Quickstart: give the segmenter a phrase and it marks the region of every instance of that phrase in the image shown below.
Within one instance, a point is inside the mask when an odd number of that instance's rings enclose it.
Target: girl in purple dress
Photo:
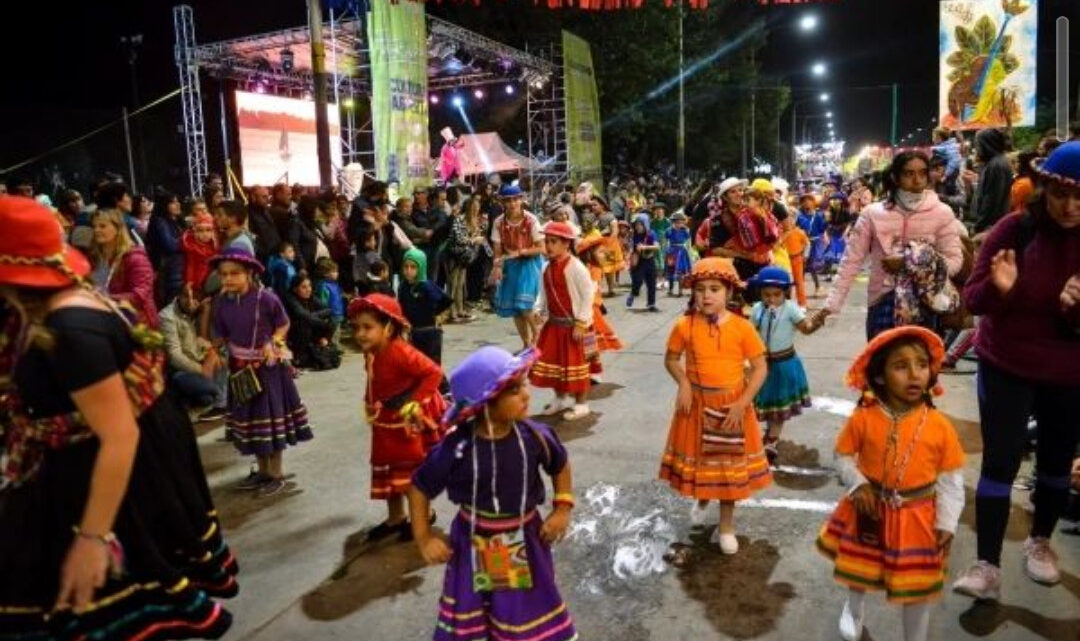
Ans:
[[[473,641],[484,639],[567,641],[578,638],[574,624],[556,586],[550,545],[564,538],[574,503],[571,472],[564,446],[547,426],[529,421],[529,394],[525,378],[540,354],[533,348],[514,356],[499,348],[487,345],[466,358],[450,377],[450,387],[456,402],[443,419],[444,425],[460,425],[442,440],[416,472],[408,494],[414,537],[427,563],[448,563],[434,637],[436,641]],[[430,501],[444,491],[461,508],[451,527],[449,543],[432,534],[428,519]],[[546,500],[540,469],[552,477],[554,488],[553,511],[543,520],[536,508]]]
[[[282,452],[287,447],[312,438],[306,410],[293,381],[290,355],[285,345],[290,322],[281,302],[273,291],[259,285],[258,276],[263,270],[262,265],[244,248],[227,248],[209,262],[217,270],[222,284],[221,293],[214,303],[212,328],[215,348],[208,351],[203,369],[210,373],[222,367],[217,351],[224,346],[228,348],[229,386],[229,413],[226,422],[229,437],[241,454],[256,456],[257,466],[240,485],[243,489],[257,490],[263,495],[275,494],[285,488],[285,477],[282,470]]]

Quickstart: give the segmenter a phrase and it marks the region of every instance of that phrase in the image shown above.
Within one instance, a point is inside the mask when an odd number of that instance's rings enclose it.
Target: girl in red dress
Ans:
[[[354,327],[354,339],[365,355],[367,382],[365,397],[366,415],[372,429],[371,465],[372,469],[371,498],[387,501],[388,518],[369,532],[368,540],[377,540],[395,534],[402,540],[411,540],[412,532],[405,510],[404,499],[412,474],[422,463],[429,449],[440,440],[441,432],[438,421],[448,406],[437,390],[444,376],[440,367],[408,342],[406,335],[410,327],[396,299],[381,293],[352,300],[346,312]]]
[[[586,357],[585,341],[593,322],[593,293],[595,288],[587,268],[569,251],[576,235],[568,223],[548,223],[544,229],[545,247],[549,261],[542,275],[542,286],[536,306],[538,315],[547,318],[539,334],[538,346],[542,356],[530,372],[530,382],[537,387],[553,388],[556,398],[543,409],[542,415],[561,415],[564,420],[577,420],[591,413],[585,400],[590,387],[590,367]],[[567,400],[571,394],[575,398],[572,406]]]

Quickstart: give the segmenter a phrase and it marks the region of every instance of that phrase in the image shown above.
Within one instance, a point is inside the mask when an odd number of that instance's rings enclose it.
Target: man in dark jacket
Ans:
[[[974,230],[976,234],[988,231],[1001,218],[1009,211],[1009,197],[1013,179],[1012,171],[1005,153],[1008,146],[1008,142],[1003,132],[998,129],[985,129],[978,132],[975,139],[977,157],[982,165],[971,205],[972,216],[975,220]]]
[[[248,227],[255,238],[255,250],[256,258],[265,266],[269,258],[278,248],[282,241],[269,211],[270,196],[268,190],[261,186],[257,186],[252,189],[248,209]]]

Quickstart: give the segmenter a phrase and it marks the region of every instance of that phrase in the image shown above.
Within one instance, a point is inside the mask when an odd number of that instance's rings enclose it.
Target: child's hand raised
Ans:
[[[447,544],[441,537],[432,535],[421,541],[417,541],[420,553],[425,562],[430,565],[435,565],[445,563],[449,561],[452,555],[452,551]]]
[[[857,512],[865,516],[875,518],[879,515],[878,500],[869,484],[864,484],[860,486],[850,495]]]
[[[542,540],[549,545],[559,542],[564,538],[569,525],[570,517],[569,509],[559,505],[552,512],[543,523],[540,534]]]

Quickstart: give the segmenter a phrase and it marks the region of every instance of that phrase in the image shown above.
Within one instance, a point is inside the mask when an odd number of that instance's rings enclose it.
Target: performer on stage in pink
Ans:
[[[461,140],[454,135],[450,127],[446,127],[439,131],[445,142],[440,151],[440,162],[439,167],[440,179],[443,184],[449,184],[452,180],[461,178],[461,165],[459,156],[461,148],[463,144]]]

